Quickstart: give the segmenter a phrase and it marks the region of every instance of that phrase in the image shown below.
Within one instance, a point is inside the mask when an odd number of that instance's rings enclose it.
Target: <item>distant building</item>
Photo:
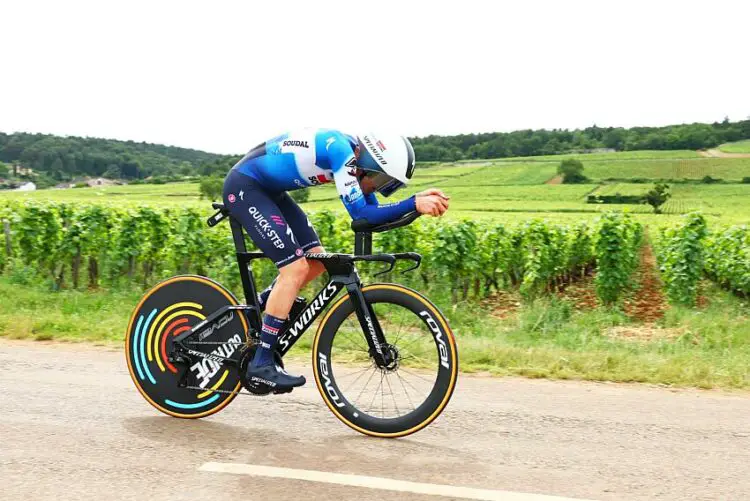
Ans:
[[[97,178],[89,179],[86,181],[88,185],[92,187],[99,186],[110,186],[114,185],[121,184],[113,180],[99,177],[101,178]]]
[[[28,182],[23,184],[14,191],[35,191],[36,187],[35,183],[31,182]]]
[[[33,174],[33,170],[30,168],[26,168],[20,165],[21,164],[17,164],[13,166],[13,170],[17,171],[17,175],[26,175],[28,176]]]
[[[104,178],[80,178],[65,182],[57,184],[54,188],[61,189],[73,188],[77,185],[82,185],[84,184],[90,187],[102,187],[123,184],[122,182]]]

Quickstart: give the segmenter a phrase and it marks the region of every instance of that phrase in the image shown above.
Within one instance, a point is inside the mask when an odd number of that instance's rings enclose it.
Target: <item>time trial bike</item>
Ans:
[[[311,302],[296,303],[284,330],[280,334],[275,360],[283,367],[283,357],[322,314],[312,345],[312,367],[317,388],[329,409],[346,425],[364,434],[381,437],[401,437],[423,429],[440,415],[450,400],[457,381],[458,355],[455,338],[444,315],[431,301],[415,290],[393,283],[362,284],[355,262],[382,262],[388,266],[382,273],[392,271],[399,260],[413,263],[406,271],[418,268],[422,260],[418,253],[372,254],[372,234],[408,225],[420,215],[414,211],[395,222],[374,226],[360,219],[352,222],[355,238],[355,253],[305,253],[306,258],[322,262],[330,279]],[[160,282],[144,294],[130,318],[126,335],[126,354],[129,373],[142,396],[159,411],[178,418],[203,418],[224,409],[239,394],[267,395],[279,393],[266,384],[246,380],[245,371],[255,352],[262,323],[254,278],[249,265],[252,260],[266,257],[260,252],[247,252],[243,229],[222,204],[213,203],[216,213],[208,219],[209,227],[229,218],[246,304],[241,304],[229,290],[210,278],[194,275],[178,275]],[[336,299],[344,288],[347,293]]]

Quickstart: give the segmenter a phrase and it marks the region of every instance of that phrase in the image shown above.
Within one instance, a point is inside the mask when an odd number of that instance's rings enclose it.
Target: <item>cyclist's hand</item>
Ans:
[[[438,196],[446,200],[448,200],[451,198],[445,194],[442,190],[434,188],[430,188],[426,190],[417,194],[416,197],[433,195]]]
[[[443,198],[438,195],[417,195],[415,199],[417,211],[421,214],[425,214],[437,217],[442,216],[448,209],[449,202],[448,202],[447,198]]]

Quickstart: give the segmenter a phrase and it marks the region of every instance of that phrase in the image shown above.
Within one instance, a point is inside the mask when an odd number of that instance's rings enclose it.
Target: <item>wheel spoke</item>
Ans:
[[[390,374],[386,373],[386,377],[385,379],[388,385],[390,393],[391,394],[394,405],[397,415],[400,415],[400,411],[391,386],[389,379],[389,375]]]
[[[368,408],[366,412],[369,413],[376,398],[378,389],[382,386],[382,382],[383,376],[381,371],[381,378],[380,382],[378,386],[373,394],[373,397]]]
[[[373,368],[373,366],[371,366],[361,371],[359,372],[361,372],[359,376],[350,383],[346,390],[343,390],[343,393],[346,393],[357,381],[361,379],[361,377],[365,374],[368,369]]]
[[[410,396],[404,384],[403,379],[396,371],[396,376],[397,376],[407,398],[412,407],[412,410],[416,410],[416,407],[412,401]]]
[[[357,332],[357,331],[361,332],[361,326],[358,324],[354,325],[351,316],[347,318],[347,322],[351,325],[351,330],[346,332],[343,336],[347,342],[349,340],[349,345],[358,348],[362,351],[369,353],[369,349],[352,339],[350,332]]]
[[[366,368],[350,373],[342,375],[344,376],[337,377],[338,381],[346,378],[351,377],[359,373],[361,378],[361,373],[363,373],[373,367],[373,364],[368,365],[370,366],[364,367]]]
[[[402,347],[404,349],[410,348],[416,343],[419,341],[424,341],[426,338],[423,336],[415,336],[413,340],[407,344]]]
[[[384,387],[385,387],[382,383],[385,376],[385,372],[382,372],[381,375],[381,417],[385,418],[384,405]]]
[[[393,343],[395,346],[398,342],[398,341],[401,337],[401,330],[403,326],[406,316],[402,313],[401,317],[401,321],[398,328],[397,333],[396,339]]]
[[[364,392],[372,378],[377,370],[378,369],[374,367],[372,373],[365,384],[365,385],[362,389],[357,397],[354,401],[355,406],[358,403],[359,399]]]
[[[423,358],[413,354],[408,354],[410,355],[402,356],[400,357],[400,361],[413,359],[414,360],[421,362],[428,366],[432,365],[432,362],[429,362]]]
[[[418,389],[409,381],[407,379],[401,378],[401,376],[399,374],[400,379],[407,384],[415,391],[418,393],[423,393]],[[426,399],[426,394],[425,397]]]
[[[400,371],[406,372],[406,373],[424,381],[433,385],[434,381],[431,381],[415,373],[409,371],[403,368],[399,368]]]

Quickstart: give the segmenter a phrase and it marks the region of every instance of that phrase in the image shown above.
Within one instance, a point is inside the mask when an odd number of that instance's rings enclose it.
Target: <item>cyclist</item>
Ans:
[[[304,259],[305,252],[319,253],[324,251],[317,234],[306,216],[286,191],[335,182],[340,198],[352,218],[378,224],[393,221],[412,211],[441,217],[449,207],[449,198],[439,189],[429,189],[396,203],[379,205],[375,192],[387,197],[409,182],[415,167],[415,154],[408,139],[399,135],[369,133],[350,135],[331,129],[303,129],[275,137],[253,148],[231,169],[224,183],[223,200],[229,211],[243,226],[258,248],[274,261],[280,272],[273,284],[259,294],[260,306],[265,310],[259,345],[247,372],[248,379],[281,390],[288,390],[306,383],[304,376],[292,376],[275,364],[273,356],[275,346],[300,289],[323,272],[324,268],[319,261]]]

